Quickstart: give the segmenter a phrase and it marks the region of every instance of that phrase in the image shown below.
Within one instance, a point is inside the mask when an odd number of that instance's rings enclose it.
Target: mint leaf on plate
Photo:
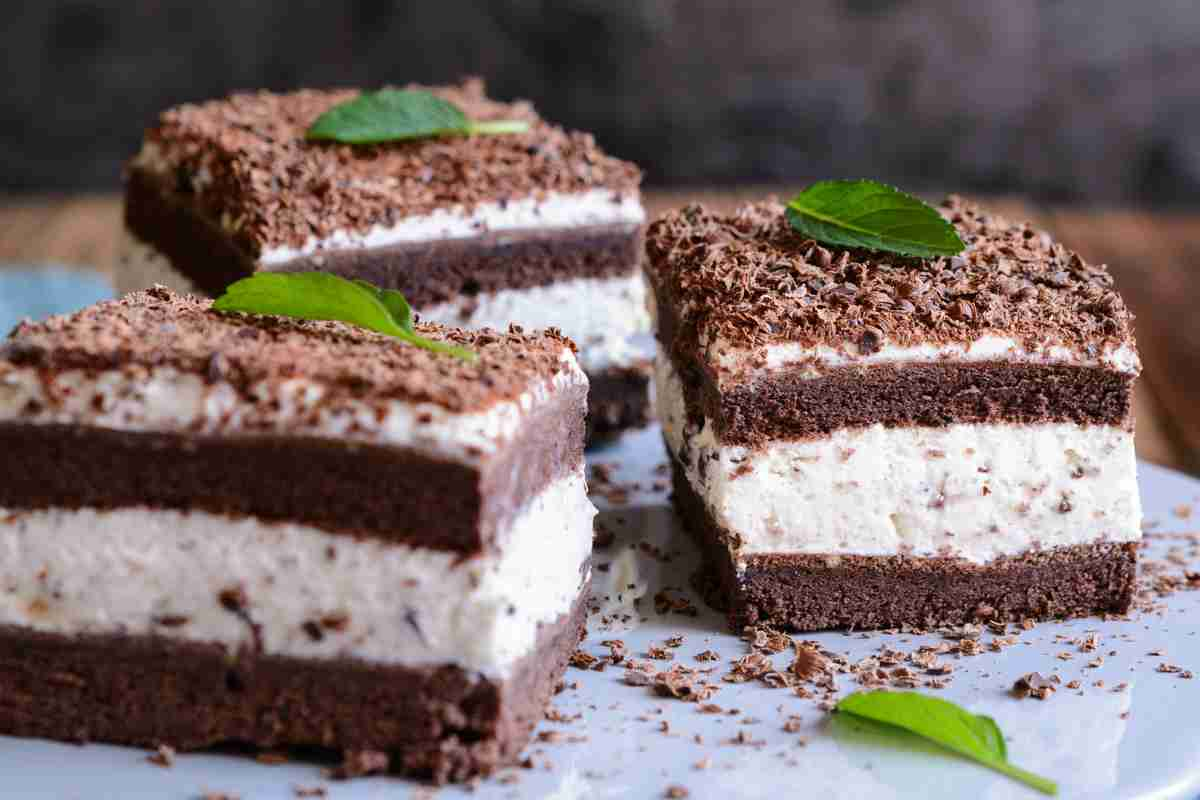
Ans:
[[[933,208],[920,200],[897,189],[871,180],[814,182],[789,202],[786,213],[791,226],[804,235],[823,243],[847,247],[855,247],[925,258],[956,255],[966,247],[952,225]]]
[[[364,281],[350,281],[328,273],[318,272],[280,273],[263,272],[231,284],[212,307],[219,311],[282,316],[310,320],[338,321],[391,336],[423,349],[452,355],[465,360],[474,360],[476,355],[468,349],[424,338],[414,331],[411,308],[401,293],[393,290],[384,290]]]
[[[866,719],[908,731],[1021,782],[1048,795],[1057,795],[1057,783],[1021,769],[1008,762],[1006,745],[1002,734],[994,720],[986,716],[972,714],[954,703],[938,698],[914,692],[871,691],[852,694],[840,700],[835,708],[836,712]]]
[[[375,92],[364,93],[353,99],[339,104],[322,113],[306,132],[306,138],[313,140],[329,140],[352,144],[368,144],[402,140],[458,135],[515,133],[529,129],[529,122],[521,120],[472,121],[454,104],[424,90],[383,89]]]

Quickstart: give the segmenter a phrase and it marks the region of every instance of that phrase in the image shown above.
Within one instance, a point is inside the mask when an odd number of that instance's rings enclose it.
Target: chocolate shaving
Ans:
[[[527,102],[502,103],[486,99],[483,82],[474,78],[456,86],[423,87],[460,107],[473,120],[520,119],[532,124],[526,132],[494,136],[449,137],[356,146],[305,140],[304,131],[326,110],[359,94],[354,90],[243,93],[201,104],[187,104],[166,111],[146,135],[147,149],[129,167],[172,177],[180,192],[188,195],[207,218],[224,223],[242,250],[255,255],[272,246],[301,246],[311,237],[323,238],[341,229],[364,232],[377,225],[391,226],[401,217],[427,214],[439,209],[472,208],[483,202],[506,203],[551,192],[572,194],[600,188],[621,196],[636,192],[642,175],[635,165],[603,154],[590,134],[567,131],[543,122]]]
[[[1013,684],[1012,692],[1017,698],[1033,697],[1040,700],[1046,700],[1052,695],[1056,688],[1055,683],[1052,679],[1048,679],[1036,672],[1032,672],[1021,677]]]
[[[988,333],[1011,336],[1032,350],[1057,343],[1094,353],[1103,346],[1132,345],[1132,316],[1115,290],[1107,267],[1087,264],[1081,257],[1026,226],[998,219],[953,196],[940,209],[969,246],[959,257],[924,260],[862,250],[820,246],[792,229],[778,201],[746,205],[729,215],[716,214],[691,204],[652,223],[647,236],[648,270],[661,304],[679,317],[669,322],[676,338],[675,352],[708,353],[699,343],[723,341],[736,348],[755,348],[792,341],[806,347],[827,346],[851,355],[873,353],[885,345],[966,344]]]
[[[488,329],[472,332],[418,323],[416,331],[426,338],[452,342],[474,351],[478,358],[473,362],[437,355],[386,336],[337,322],[317,322],[279,317],[224,314],[210,310],[211,301],[157,287],[83,309],[75,314],[22,323],[12,333],[9,346],[0,351],[0,376],[13,366],[58,370],[144,370],[167,366],[206,378],[214,350],[239,368],[223,376],[249,410],[249,420],[275,418],[264,384],[278,386],[302,377],[322,386],[322,406],[335,411],[340,401],[386,401],[429,402],[454,412],[482,411],[499,401],[516,399],[538,382],[549,380],[562,371],[564,347],[573,351],[574,345],[554,329],[527,335],[514,326],[506,334]],[[261,334],[248,339],[247,331]]]

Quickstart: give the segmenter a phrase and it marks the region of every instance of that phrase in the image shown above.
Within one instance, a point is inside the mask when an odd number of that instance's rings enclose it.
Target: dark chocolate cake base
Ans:
[[[802,632],[835,629],[925,628],[988,621],[1016,621],[1027,618],[1048,619],[1104,613],[1128,612],[1135,590],[1137,545],[1132,543],[1100,543],[1034,551],[980,565],[953,558],[898,556],[845,556],[784,554],[751,556],[739,574],[726,544],[731,534],[716,524],[676,461],[673,465],[673,501],[689,532],[702,548],[706,565],[734,631],[747,625],[766,624]]]
[[[231,743],[261,748],[319,748],[343,753],[349,764],[364,754],[385,753],[392,772],[427,778],[439,783],[483,775],[514,762],[531,735],[585,630],[585,590],[570,613],[540,630],[536,649],[518,663],[510,678],[500,681],[480,677],[455,666],[408,667],[333,660],[306,660],[249,653],[227,654],[222,646],[144,636],[62,636],[9,627],[0,628],[0,734],[80,742],[101,742],[148,747],[166,744],[184,751]]]
[[[650,385],[650,366],[645,364],[625,367],[611,367],[601,372],[589,374],[588,415],[586,421],[586,440],[589,445],[605,440],[625,431],[646,426],[654,416]]]

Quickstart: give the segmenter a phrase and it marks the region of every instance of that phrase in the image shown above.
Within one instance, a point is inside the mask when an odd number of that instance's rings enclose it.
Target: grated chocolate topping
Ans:
[[[487,99],[481,79],[469,79],[456,86],[422,87],[459,106],[471,120],[519,119],[528,121],[532,127],[523,133],[401,141],[371,146],[306,141],[304,132],[325,110],[359,95],[359,90],[303,90],[283,95],[260,91],[197,104],[187,104],[162,112],[157,125],[146,132],[146,147],[130,166],[167,175],[180,193],[193,194],[201,210],[228,230],[243,249],[256,256],[269,246],[300,246],[310,237],[323,238],[338,230],[365,231],[376,225],[391,225],[403,217],[458,206],[470,209],[482,201],[504,202],[550,192],[571,193],[608,188],[617,196],[637,191],[642,175],[635,165],[603,154],[590,134],[566,130],[543,121],[527,101],[504,103]]]
[[[1113,279],[1105,266],[1092,265],[1028,224],[1012,224],[952,195],[939,208],[967,244],[965,252],[951,258],[917,259],[864,250],[824,246],[796,232],[785,219],[784,206],[775,200],[743,206],[731,215],[719,215],[693,204],[668,214],[650,225],[647,238],[648,272],[663,306],[676,316],[677,347],[695,347],[720,340],[740,349],[790,342],[873,353],[887,343],[897,345],[969,343],[988,333],[1012,337],[1031,350],[1056,343],[1096,355],[1108,346],[1133,345],[1132,315],[1113,287]]]
[[[331,399],[395,400],[432,403],[454,412],[477,411],[521,395],[539,380],[548,380],[563,370],[563,349],[576,347],[554,329],[529,335],[512,325],[507,333],[491,330],[467,331],[419,322],[415,328],[424,337],[468,346],[479,357],[471,362],[421,349],[387,336],[337,322],[322,322],[212,311],[210,300],[174,293],[160,285],[117,300],[99,303],[76,313],[18,325],[0,347],[0,372],[7,365],[53,370],[79,369],[95,371],[142,367],[168,367],[203,376],[208,382],[227,381],[247,397],[254,384],[302,378],[322,384]]]

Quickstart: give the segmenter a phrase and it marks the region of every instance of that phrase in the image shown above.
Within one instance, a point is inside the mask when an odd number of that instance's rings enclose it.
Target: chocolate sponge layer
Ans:
[[[344,753],[348,762],[365,753],[382,753],[394,772],[426,777],[440,783],[487,773],[513,762],[527,743],[584,632],[586,590],[569,613],[540,628],[536,647],[504,680],[481,676],[452,665],[382,666],[347,660],[304,660],[243,652],[228,655],[221,646],[156,637],[58,635],[0,626],[0,734],[76,742],[101,742],[148,747],[166,744],[184,751],[231,743],[263,748],[314,747]]]

